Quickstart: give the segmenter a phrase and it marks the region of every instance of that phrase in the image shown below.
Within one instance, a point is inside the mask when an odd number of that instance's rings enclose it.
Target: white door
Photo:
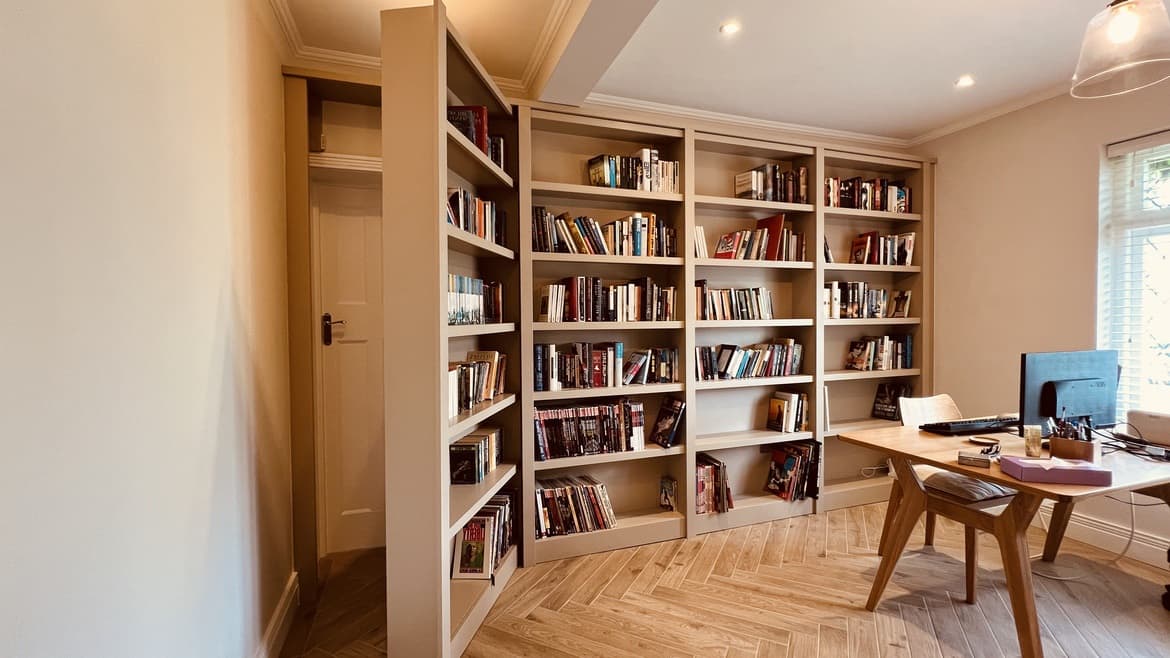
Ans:
[[[383,359],[381,239],[381,196],[380,187],[317,181],[313,187],[315,273],[317,328],[317,398],[321,413],[318,419],[318,524],[321,555],[385,545]],[[324,313],[332,317],[331,345],[327,339]]]

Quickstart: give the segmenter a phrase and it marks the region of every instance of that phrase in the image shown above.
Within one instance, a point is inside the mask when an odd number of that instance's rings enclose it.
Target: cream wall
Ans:
[[[0,520],[0,656],[256,656],[263,633],[292,575],[289,472],[289,424],[282,151],[282,80],[268,17],[247,0],[180,3],[151,0],[113,0],[99,3],[5,2],[0,9],[2,123],[0,277],[7,317],[0,327]]]
[[[935,390],[953,395],[966,416],[1018,409],[1019,358],[1022,352],[1095,348],[1095,307],[1099,169],[1104,145],[1170,127],[1170,82],[1158,86],[1113,99],[1076,100],[1064,95],[993,119],[921,146],[917,151],[937,156],[936,211]],[[1165,538],[1170,537],[1170,510],[1160,507],[1139,509],[1139,528],[1156,536],[1144,538],[1156,563],[1165,566]],[[1129,528],[1128,508],[1119,502],[1101,500],[1079,506],[1075,511]]]

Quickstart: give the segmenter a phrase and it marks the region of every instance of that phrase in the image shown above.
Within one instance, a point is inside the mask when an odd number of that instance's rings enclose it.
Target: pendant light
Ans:
[[[1086,29],[1076,71],[1072,79],[1070,94],[1077,98],[1099,98],[1132,92],[1170,78],[1170,21],[1163,0],[1113,0],[1107,7],[1091,19]]]

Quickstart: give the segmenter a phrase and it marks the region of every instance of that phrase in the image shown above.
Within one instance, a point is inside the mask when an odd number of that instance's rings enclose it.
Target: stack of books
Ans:
[[[605,485],[588,474],[536,480],[536,539],[614,528],[617,522]]]
[[[695,286],[697,319],[704,320],[769,320],[774,318],[771,291],[764,287],[735,289],[710,288],[706,279],[696,280]]]
[[[734,182],[734,191],[737,198],[807,204],[808,200],[808,169],[804,165],[785,170],[776,164],[765,164],[735,175]]]
[[[538,392],[571,389],[601,388],[643,384],[677,383],[678,363],[677,347],[651,347],[627,352],[622,342],[564,344],[535,344],[534,349],[534,390]]]
[[[769,430],[788,433],[808,431],[808,401],[807,394],[782,391],[777,391],[769,401],[769,412],[767,426]]]
[[[506,355],[496,351],[482,350],[468,352],[464,361],[452,362],[448,364],[448,415],[452,418],[480,403],[500,395],[504,392],[505,375],[507,359]]]
[[[502,285],[497,282],[485,282],[481,279],[454,274],[448,274],[448,325],[476,325],[503,322],[503,304]]]
[[[785,225],[785,218],[783,213],[775,216],[758,220],[755,229],[745,229],[721,235],[715,247],[714,258],[734,260],[759,260],[796,262],[806,260],[806,250],[804,233],[794,231]],[[696,258],[709,258],[705,230],[702,226],[695,226]]]
[[[867,282],[859,281],[843,282],[831,281],[825,283],[823,293],[824,317],[828,319],[883,318],[909,318],[911,290],[896,290],[892,291],[882,288],[871,288]]]
[[[676,294],[674,286],[659,287],[649,276],[621,283],[604,283],[601,277],[576,276],[566,278],[557,283],[544,286],[540,289],[540,299],[537,317],[537,322],[607,322],[667,321],[675,319]]]
[[[912,368],[912,335],[893,335],[864,337],[858,340],[851,341],[846,359],[846,369],[865,371],[886,370]]]
[[[828,207],[907,213],[911,213],[911,190],[904,181],[892,181],[882,178],[865,180],[860,177],[847,178],[827,177],[825,188],[825,202]]]
[[[644,432],[645,418],[643,402],[624,399],[615,401],[567,407],[536,408],[534,419],[535,461],[577,456],[642,450],[645,446]]]
[[[591,158],[587,164],[587,173],[590,184],[594,186],[646,191],[676,193],[681,189],[680,182],[681,167],[678,161],[659,160],[658,148],[649,147],[640,149],[630,156],[602,154]]]
[[[726,464],[707,453],[701,452],[696,455],[696,514],[721,513],[734,508],[734,502],[730,486],[730,482]]]
[[[477,512],[457,534],[452,569],[452,578],[491,580],[508,550],[515,543],[513,529],[514,495],[509,492],[502,492],[491,497],[486,505]]]
[[[448,188],[447,217],[448,223],[484,239],[500,245],[504,243],[506,212],[494,202],[482,199],[463,188]]]
[[[448,121],[461,133],[487,155],[491,161],[502,168],[504,164],[504,140],[502,136],[488,134],[488,115],[486,106],[448,106],[447,111]]]
[[[449,446],[450,468],[450,480],[452,485],[478,484],[482,482],[488,473],[494,470],[501,460],[503,447],[500,428],[481,427]]]
[[[819,492],[818,479],[820,445],[814,440],[792,442],[771,446],[771,460],[765,488],[784,500],[797,501],[817,497]]]
[[[790,338],[778,343],[766,344],[757,344],[744,347],[732,344],[696,347],[696,367],[698,379],[704,380],[735,379],[757,377],[776,377],[800,374],[802,364],[803,346]]]
[[[850,263],[859,264],[894,265],[904,266],[913,264],[915,233],[881,236],[876,230],[858,235],[852,242],[850,252]]]
[[[667,256],[672,257],[677,255],[677,235],[675,229],[660,221],[654,213],[638,213],[601,225],[594,218],[585,216],[573,217],[568,213],[554,216],[543,207],[533,207],[533,232],[532,239],[534,252],[635,256]]]

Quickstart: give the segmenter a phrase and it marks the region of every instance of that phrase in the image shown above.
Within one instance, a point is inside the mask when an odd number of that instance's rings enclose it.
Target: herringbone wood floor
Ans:
[[[466,652],[467,656],[808,656],[1011,656],[1019,654],[998,555],[992,539],[984,536],[980,547],[980,588],[975,606],[963,603],[962,527],[940,518],[934,550],[922,548],[922,527],[912,539],[877,612],[863,610],[878,559],[874,551],[885,508],[877,504],[753,526],[699,537],[547,563],[517,571]],[[1170,573],[1128,560],[1109,567],[1109,554],[1068,539],[1055,565],[1036,562],[1035,570],[1066,576],[1084,576],[1075,582],[1034,578],[1046,656],[1170,656],[1170,613],[1161,608],[1160,597]],[[383,655],[385,644],[360,641],[350,646],[327,634],[325,645],[378,653],[309,653],[313,656]],[[1044,533],[1038,529],[1031,533],[1034,554],[1040,551]],[[356,628],[369,639],[371,630],[359,624]],[[372,619],[353,609],[353,617]]]

